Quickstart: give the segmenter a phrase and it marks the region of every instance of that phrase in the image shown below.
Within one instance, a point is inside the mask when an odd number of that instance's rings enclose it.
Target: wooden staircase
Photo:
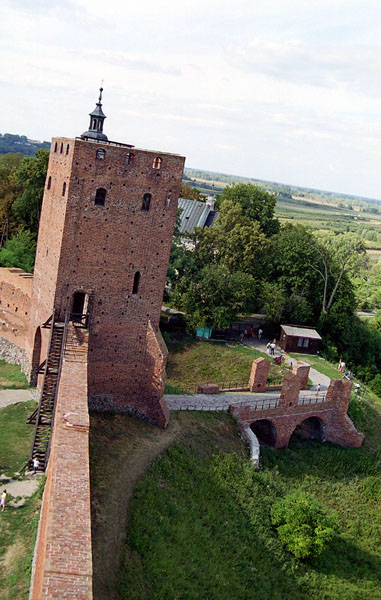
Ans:
[[[45,471],[48,459],[51,434],[54,416],[55,404],[60,372],[60,369],[65,341],[65,335],[67,327],[67,323],[54,322],[52,318],[51,325],[51,333],[48,351],[48,355],[46,360],[41,394],[38,408],[31,416],[28,420],[29,423],[35,423],[35,429],[32,449],[29,460],[25,468],[31,467],[33,459],[37,458],[39,462],[39,471]]]

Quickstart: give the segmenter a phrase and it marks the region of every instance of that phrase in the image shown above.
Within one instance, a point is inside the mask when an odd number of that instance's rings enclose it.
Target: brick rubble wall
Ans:
[[[30,600],[71,598],[77,600],[88,600],[92,598],[92,564],[90,496],[89,461],[89,420],[87,400],[87,340],[79,340],[72,328],[68,340],[69,351],[65,355],[59,387],[49,463],[40,520],[39,532],[36,544],[30,595]]]

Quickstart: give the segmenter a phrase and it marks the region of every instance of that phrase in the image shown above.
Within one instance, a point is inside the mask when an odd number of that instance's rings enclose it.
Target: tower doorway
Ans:
[[[73,295],[72,303],[71,318],[73,322],[80,323],[86,327],[87,326],[88,308],[88,293],[81,291],[76,291]]]

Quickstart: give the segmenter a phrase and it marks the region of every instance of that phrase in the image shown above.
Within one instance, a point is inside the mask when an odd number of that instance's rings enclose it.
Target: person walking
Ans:
[[[260,327],[258,330],[258,341],[260,341],[263,333],[263,331]]]
[[[316,386],[316,396],[318,396],[321,388],[320,384],[319,382]]]
[[[4,512],[6,503],[7,496],[7,492],[6,489],[4,489],[0,500],[1,512]]]
[[[33,460],[33,468],[34,474],[36,474],[38,470],[39,466],[39,461],[37,457],[34,457]]]

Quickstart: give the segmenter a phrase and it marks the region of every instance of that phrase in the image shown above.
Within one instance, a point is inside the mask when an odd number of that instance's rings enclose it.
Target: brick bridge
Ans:
[[[296,368],[293,372],[287,373],[284,379],[280,396],[264,402],[251,404],[243,402],[230,406],[230,413],[238,419],[238,425],[243,434],[249,427],[260,440],[276,448],[283,448],[287,447],[294,431],[301,437],[318,439],[322,441],[329,441],[345,447],[361,447],[365,436],[357,431],[347,414],[352,385],[350,381],[339,379],[332,379],[325,395],[314,394],[306,395],[300,394],[303,384],[303,378]]]

